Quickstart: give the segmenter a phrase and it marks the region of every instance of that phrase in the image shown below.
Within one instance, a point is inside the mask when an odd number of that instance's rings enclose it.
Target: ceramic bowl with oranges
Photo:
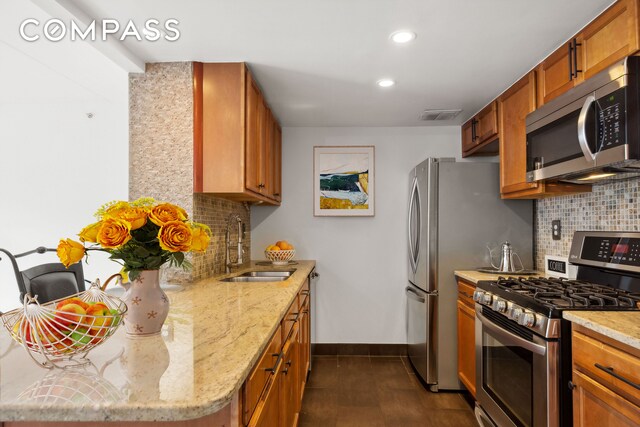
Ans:
[[[273,265],[286,265],[292,260],[295,255],[295,247],[285,240],[277,241],[274,245],[269,245],[265,250],[265,256],[267,260],[271,261]]]

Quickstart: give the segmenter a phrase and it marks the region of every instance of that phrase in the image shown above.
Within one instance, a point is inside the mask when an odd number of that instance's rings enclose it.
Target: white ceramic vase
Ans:
[[[143,270],[133,282],[122,284],[125,288],[125,292],[122,298],[127,305],[128,309],[124,316],[124,325],[128,335],[139,336],[147,336],[159,334],[163,324],[167,317],[169,310],[169,300],[167,296],[160,287],[159,274],[159,270]]]

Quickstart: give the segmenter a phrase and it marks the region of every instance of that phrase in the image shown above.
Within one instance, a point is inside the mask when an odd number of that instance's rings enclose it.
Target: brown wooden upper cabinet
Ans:
[[[500,190],[502,198],[533,199],[572,193],[590,191],[591,187],[587,185],[579,185],[555,183],[530,183],[526,181],[526,116],[536,108],[536,71],[531,71],[512,86],[499,97],[498,102],[500,137],[499,143],[500,165]]]
[[[499,138],[498,115],[498,101],[493,101],[468,121],[462,127],[462,156],[467,157],[473,155],[496,155],[498,151],[497,139]]]
[[[562,46],[542,62],[538,67],[538,106],[547,102],[627,56],[632,54],[639,50],[638,0],[620,0],[596,18],[574,37]]]
[[[215,194],[232,200],[280,204],[281,162],[281,130],[276,118],[272,113],[257,83],[244,63],[194,63],[194,191]]]

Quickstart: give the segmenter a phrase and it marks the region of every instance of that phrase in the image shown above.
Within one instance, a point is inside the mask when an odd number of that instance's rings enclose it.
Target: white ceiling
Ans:
[[[94,18],[115,18],[123,22],[132,19],[138,24],[150,18],[180,20],[181,38],[176,42],[125,41],[126,47],[146,62],[197,60],[207,62],[247,61],[264,91],[269,103],[284,126],[418,126],[427,124],[418,119],[421,110],[435,108],[462,108],[463,112],[456,121],[443,124],[459,124],[480,109],[608,6],[612,0],[447,0],[182,0],[67,0]],[[411,29],[419,35],[415,41],[405,46],[395,45],[387,39],[389,34],[398,29]],[[374,83],[383,76],[397,80],[396,87],[381,89]]]

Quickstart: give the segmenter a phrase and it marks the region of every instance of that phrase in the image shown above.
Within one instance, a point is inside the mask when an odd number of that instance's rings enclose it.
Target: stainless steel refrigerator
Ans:
[[[433,391],[462,389],[457,372],[457,285],[453,270],[467,270],[490,266],[487,245],[495,247],[501,242],[509,241],[522,260],[525,268],[531,268],[533,260],[533,203],[529,200],[501,200],[499,190],[499,164],[483,162],[457,162],[453,159],[429,158],[417,166],[410,174],[410,192],[408,230],[409,262],[409,282],[406,288],[408,353],[411,362],[417,372]]]

